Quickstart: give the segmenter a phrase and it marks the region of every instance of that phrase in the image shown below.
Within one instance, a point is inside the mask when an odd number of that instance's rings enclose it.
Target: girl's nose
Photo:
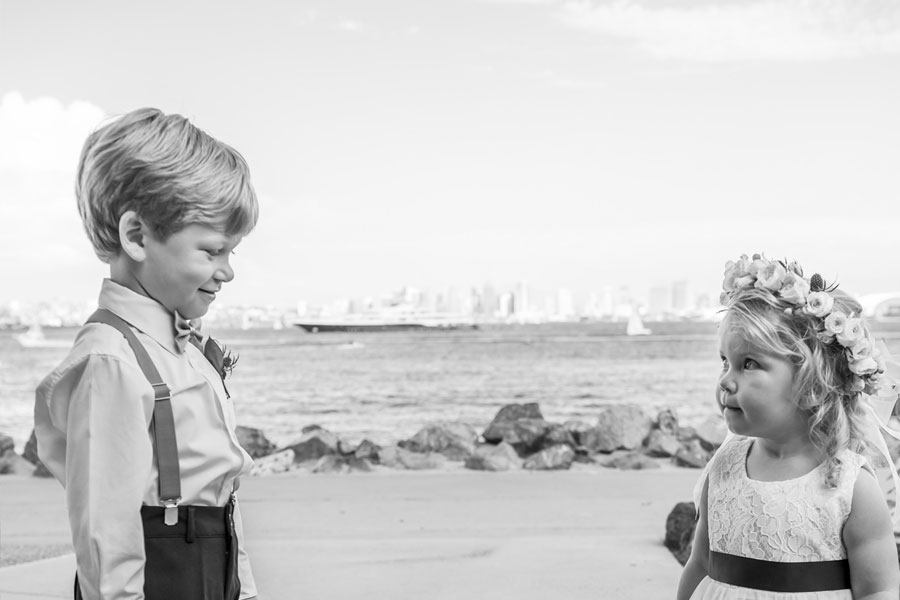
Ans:
[[[723,375],[719,380],[719,388],[724,391],[728,393],[734,393],[736,388],[734,380],[726,375]]]

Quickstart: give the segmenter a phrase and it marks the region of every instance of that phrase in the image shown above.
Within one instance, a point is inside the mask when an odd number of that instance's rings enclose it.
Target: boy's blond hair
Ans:
[[[132,209],[150,228],[156,238],[163,241],[187,225],[202,224],[220,229],[229,235],[245,235],[253,229],[258,219],[258,202],[250,180],[249,167],[238,152],[190,123],[185,117],[175,114],[167,115],[155,108],[142,108],[131,112],[93,132],[84,143],[77,172],[76,191],[78,207],[85,229],[97,255],[103,262],[110,262],[121,250],[118,228],[121,214]]]

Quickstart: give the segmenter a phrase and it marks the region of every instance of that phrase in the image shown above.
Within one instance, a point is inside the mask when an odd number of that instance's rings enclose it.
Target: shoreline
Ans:
[[[666,517],[675,503],[689,499],[699,471],[673,467],[646,472],[575,466],[569,471],[484,473],[461,469],[441,471],[399,471],[390,469],[351,476],[294,472],[243,480],[239,495],[247,543],[261,595],[272,598],[313,597],[338,600],[360,597],[456,599],[473,595],[539,600],[552,593],[574,600],[602,597],[624,600],[673,596],[682,567],[663,545]],[[0,514],[4,525],[4,544],[50,542],[69,537],[62,487],[54,480],[14,476],[3,480]],[[1,597],[68,597],[71,593],[71,554],[57,558],[0,568]]]

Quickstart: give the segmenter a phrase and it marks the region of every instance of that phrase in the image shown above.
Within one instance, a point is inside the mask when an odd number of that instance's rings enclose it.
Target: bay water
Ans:
[[[582,420],[592,425],[604,405],[635,402],[653,416],[662,408],[673,408],[682,423],[692,425],[715,413],[714,390],[720,367],[715,323],[650,323],[653,335],[624,336],[624,323],[569,323],[528,325],[488,325],[476,330],[308,334],[296,327],[279,330],[210,330],[240,357],[227,384],[234,401],[239,424],[260,428],[275,443],[283,446],[297,439],[305,426],[318,424],[353,442],[367,438],[381,445],[408,438],[431,421],[464,421],[482,430],[505,403],[538,402],[545,418],[552,421]],[[35,386],[66,356],[66,348],[21,348],[10,331],[0,332],[0,432],[12,436],[20,453],[33,427],[32,411]],[[76,329],[45,330],[50,340],[74,340]],[[886,341],[895,357],[900,349],[900,335],[892,333]]]

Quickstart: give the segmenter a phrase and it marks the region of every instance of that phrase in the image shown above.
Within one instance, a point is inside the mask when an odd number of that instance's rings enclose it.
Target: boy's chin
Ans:
[[[190,321],[196,319],[200,319],[206,315],[208,311],[208,307],[199,308],[195,307],[183,307],[183,309],[176,309],[179,315],[183,318]]]

